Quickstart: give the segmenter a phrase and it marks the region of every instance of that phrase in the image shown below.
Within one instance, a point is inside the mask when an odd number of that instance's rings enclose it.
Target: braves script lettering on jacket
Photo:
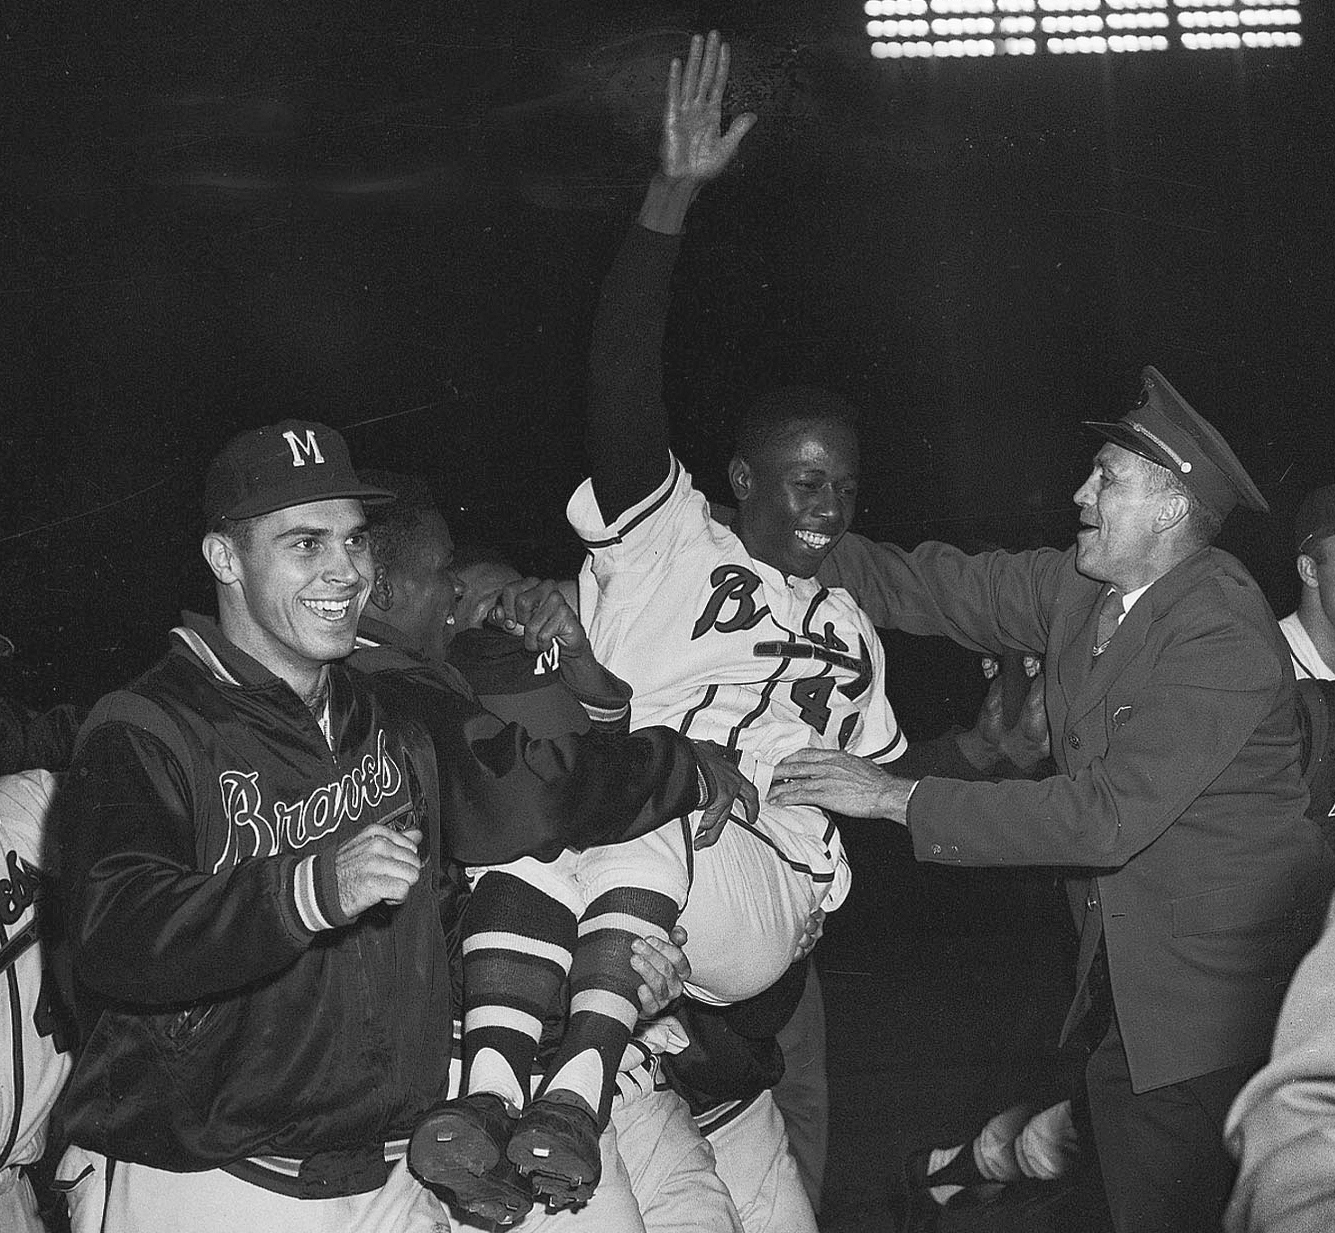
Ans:
[[[337,829],[345,821],[357,821],[365,809],[373,809],[399,792],[403,782],[403,772],[387,749],[384,730],[378,732],[375,752],[365,754],[358,765],[336,780],[312,791],[305,798],[291,802],[275,800],[267,811],[257,771],[224,770],[217,777],[229,826],[226,846],[213,867],[212,873],[255,856],[274,856],[283,851],[295,851]],[[389,817],[378,821],[389,824]]]

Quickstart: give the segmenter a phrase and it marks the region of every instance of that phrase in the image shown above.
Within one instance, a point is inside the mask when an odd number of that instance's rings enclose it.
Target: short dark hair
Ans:
[[[222,515],[218,515],[207,523],[206,534],[214,534],[226,537],[244,552],[249,552],[253,545],[255,524],[258,518],[235,519]]]
[[[755,398],[743,414],[736,434],[734,455],[753,462],[776,437],[798,424],[817,423],[840,425],[856,435],[858,416],[853,406],[836,393],[816,387],[804,386],[788,386],[768,391]]]
[[[1331,553],[1331,547],[1335,540],[1335,533],[1309,537],[1298,554],[1310,556],[1318,565],[1325,565]]]
[[[358,473],[363,482],[393,492],[396,497],[391,501],[367,507],[367,530],[371,554],[377,564],[387,569],[395,568],[414,544],[420,542],[422,515],[439,512],[426,481],[418,476],[383,470],[369,470]]]

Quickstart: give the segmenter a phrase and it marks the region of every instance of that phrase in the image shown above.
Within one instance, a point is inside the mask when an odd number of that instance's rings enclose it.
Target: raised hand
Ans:
[[[729,72],[730,54],[728,44],[722,41],[717,31],[711,31],[706,39],[694,35],[685,65],[678,59],[672,60],[666,93],[660,149],[660,171],[666,178],[703,183],[718,176],[733,158],[743,138],[756,122],[756,116],[748,112],[733,119],[725,134],[720,132],[723,96]]]

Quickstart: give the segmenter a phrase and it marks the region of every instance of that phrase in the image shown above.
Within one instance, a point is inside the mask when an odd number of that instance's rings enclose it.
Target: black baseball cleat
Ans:
[[[408,1160],[411,1171],[440,1197],[485,1220],[503,1225],[515,1224],[533,1208],[533,1190],[508,1159],[505,1151],[518,1122],[503,1099],[485,1092],[449,1101],[417,1127],[409,1145]]]
[[[590,1199],[601,1177],[600,1133],[594,1118],[583,1109],[569,1104],[539,1098],[523,1111],[507,1150],[509,1159],[532,1186],[533,1198],[545,1202],[549,1211],[582,1205]]]

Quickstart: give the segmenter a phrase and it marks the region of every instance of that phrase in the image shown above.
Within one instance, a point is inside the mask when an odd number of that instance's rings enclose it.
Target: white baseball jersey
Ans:
[[[1278,622],[1290,649],[1292,662],[1296,678],[1300,680],[1307,678],[1323,680],[1335,679],[1335,672],[1326,664],[1299,618],[1298,613],[1293,612]]]
[[[801,748],[840,749],[884,763],[899,757],[908,746],[885,695],[884,653],[873,626],[843,588],[827,588],[813,579],[790,578],[750,556],[737,535],[711,519],[706,501],[674,456],[662,486],[607,526],[588,480],[571,496],[567,517],[591,553],[580,576],[580,609],[598,659],[633,686],[632,728],[661,724],[740,752],[742,769],[765,798],[776,763]],[[820,863],[809,842],[817,829],[817,848],[829,847],[829,829],[818,810],[764,806],[759,824],[782,853],[795,861]]]
[[[70,1054],[57,1052],[42,1000],[42,964],[37,940],[36,903],[40,892],[38,874],[43,865],[46,817],[57,780],[46,770],[32,770],[0,778],[0,1165],[25,1164],[40,1159],[45,1143],[48,1117],[72,1066]]]

